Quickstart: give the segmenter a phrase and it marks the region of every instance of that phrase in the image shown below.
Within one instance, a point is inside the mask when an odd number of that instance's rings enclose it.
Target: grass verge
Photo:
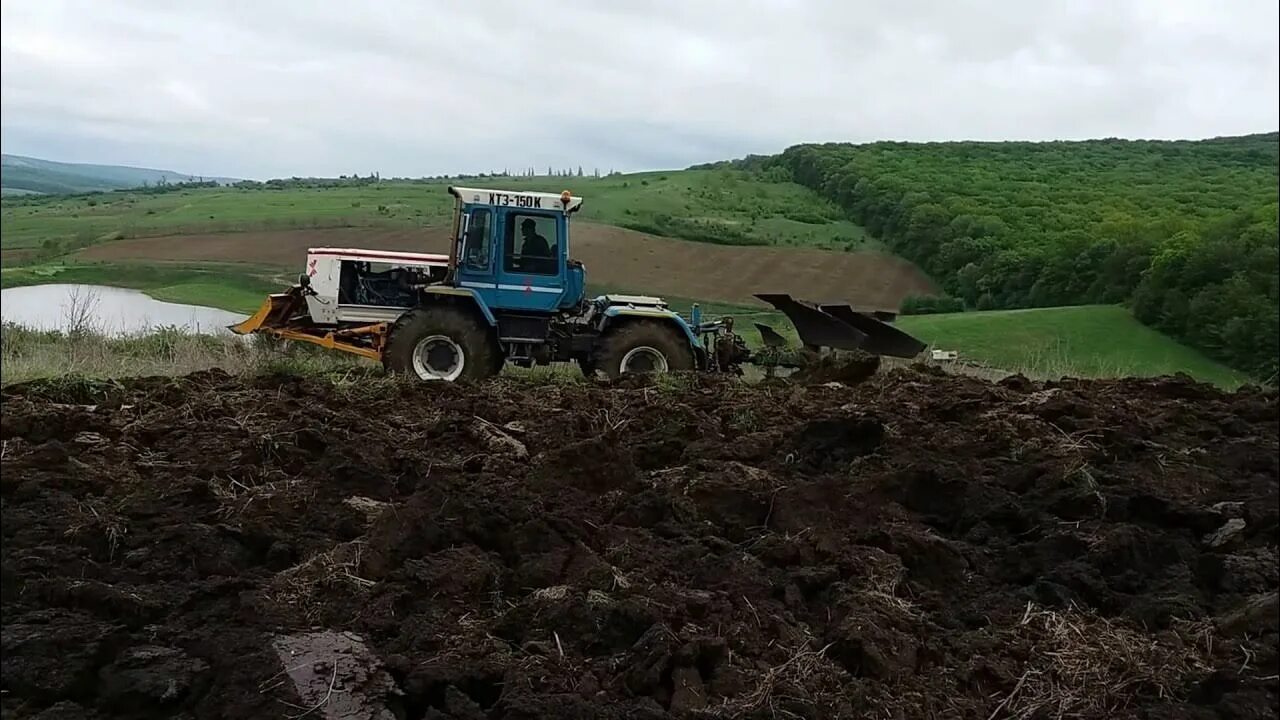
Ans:
[[[380,370],[376,364],[352,356],[302,344],[276,342],[265,336],[240,337],[195,334],[174,328],[160,328],[144,334],[113,337],[94,332],[65,333],[30,329],[6,322],[0,329],[0,384],[66,376],[98,379],[136,376],[181,375],[196,371],[218,368],[234,373],[288,372],[302,374],[342,374]]]
[[[1251,381],[1248,376],[1209,359],[1202,354],[1138,322],[1127,309],[1120,306],[1079,306],[1035,309],[960,313],[901,317],[896,324],[937,349],[958,350],[960,358],[1038,378],[1078,377],[1093,378],[1166,375],[1179,372],[1230,389]]]

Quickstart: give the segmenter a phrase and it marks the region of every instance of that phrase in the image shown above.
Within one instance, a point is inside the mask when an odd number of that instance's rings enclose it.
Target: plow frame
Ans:
[[[329,349],[342,351],[380,362],[386,338],[388,323],[382,322],[358,327],[321,331],[317,328],[260,328],[259,332],[283,339],[310,343]],[[368,338],[370,346],[350,342],[360,338]]]
[[[257,333],[287,340],[305,342],[329,349],[345,352],[376,361],[381,361],[390,322],[378,322],[349,327],[329,327],[315,324],[306,313],[308,289],[306,285],[298,285],[283,293],[272,294],[256,312],[245,320],[229,327],[235,334],[245,335]]]

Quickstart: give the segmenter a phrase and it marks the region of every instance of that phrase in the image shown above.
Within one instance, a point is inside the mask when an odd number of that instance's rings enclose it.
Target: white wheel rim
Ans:
[[[441,335],[433,335],[422,339],[416,345],[412,354],[412,365],[417,376],[422,380],[435,381],[454,381],[461,375],[465,366],[465,354],[460,346],[451,338]]]
[[[628,351],[621,360],[620,367],[620,373],[637,372],[647,372],[664,373],[668,371],[667,359],[664,354],[655,348],[648,346],[639,346]]]

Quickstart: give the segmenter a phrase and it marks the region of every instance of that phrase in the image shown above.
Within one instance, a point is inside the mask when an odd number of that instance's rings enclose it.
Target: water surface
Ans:
[[[87,323],[91,329],[110,335],[124,335],[142,333],[165,326],[175,326],[192,332],[212,334],[230,333],[225,326],[243,320],[246,316],[215,308],[158,301],[137,290],[82,284],[46,284],[0,290],[0,320],[36,329],[65,331],[77,324]]]

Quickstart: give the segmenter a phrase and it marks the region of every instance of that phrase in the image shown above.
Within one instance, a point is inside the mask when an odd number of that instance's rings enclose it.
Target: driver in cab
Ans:
[[[537,233],[536,222],[530,218],[525,218],[521,224],[521,233],[522,237],[521,254],[522,264],[525,268],[535,272],[554,272],[554,260],[550,246],[546,238]]]

